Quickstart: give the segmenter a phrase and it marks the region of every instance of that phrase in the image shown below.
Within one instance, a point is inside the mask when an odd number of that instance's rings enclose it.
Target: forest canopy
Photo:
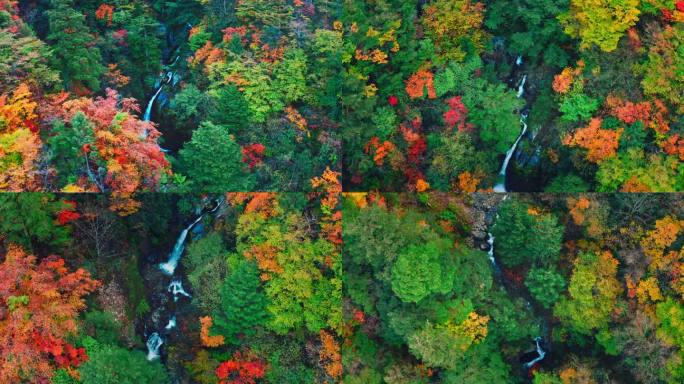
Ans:
[[[566,194],[340,193],[339,175],[331,171],[311,181],[315,193],[129,194],[0,194],[0,366],[1,381],[60,384],[197,382],[202,383],[487,383],[563,383],[586,382],[680,383],[683,379],[681,321],[683,315],[682,246],[684,239],[684,205],[679,194]]]
[[[684,192],[684,0],[0,0],[0,383],[57,384],[264,384],[268,383],[375,384],[503,384],[684,383],[684,204],[680,192]]]
[[[349,326],[342,349],[346,383],[596,383],[619,382],[648,383],[677,383],[682,381],[682,343],[677,328],[682,318],[682,286],[677,271],[682,262],[683,207],[680,195],[634,194],[516,194],[512,195],[482,194],[459,195],[436,193],[409,194],[348,193],[344,202],[343,250],[345,318]]]
[[[247,0],[223,2],[206,0],[87,1],[83,0],[0,1],[0,191],[105,192],[161,191],[180,192],[214,192],[222,190],[311,191],[308,180],[330,169],[340,174],[345,191],[530,191],[672,192],[684,189],[682,161],[684,157],[682,57],[684,1],[628,0],[383,0],[377,1]]]
[[[104,383],[240,383],[339,382],[342,376],[340,344],[344,330],[340,244],[341,223],[338,208],[324,187],[316,194],[228,193],[208,196],[168,194],[115,195],[93,194],[0,194],[0,381],[7,383],[99,384]]]

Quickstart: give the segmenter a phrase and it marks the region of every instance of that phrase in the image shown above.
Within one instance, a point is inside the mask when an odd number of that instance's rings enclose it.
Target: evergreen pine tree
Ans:
[[[53,48],[53,65],[61,71],[62,77],[65,81],[71,81],[70,87],[81,85],[96,91],[100,89],[99,77],[106,71],[102,63],[102,57],[99,49],[94,46],[94,40],[86,24],[84,15],[80,13],[75,9],[71,0],[53,0],[51,4],[51,10],[47,11],[49,23],[49,33],[47,37]]]
[[[254,184],[252,176],[247,172],[243,163],[240,147],[231,136],[226,127],[208,122],[204,122],[193,134],[191,141],[185,144],[180,151],[180,167],[188,179],[189,187],[192,191],[219,192],[245,190],[251,190]]]
[[[242,261],[235,270],[224,282],[221,288],[221,309],[214,314],[215,328],[223,335],[228,343],[239,344],[239,335],[249,335],[254,333],[254,327],[265,323],[267,315],[266,309],[267,305],[267,299],[260,287],[259,271],[254,263]]]

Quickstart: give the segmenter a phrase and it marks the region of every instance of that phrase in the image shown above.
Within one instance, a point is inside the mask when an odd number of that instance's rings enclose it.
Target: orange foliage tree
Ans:
[[[569,213],[574,223],[578,225],[582,225],[586,219],[585,212],[590,206],[591,202],[586,196],[581,196],[576,199],[572,197],[568,198],[568,207],[570,208]]]
[[[276,215],[279,208],[277,199],[278,195],[276,193],[266,192],[256,192],[252,193],[246,192],[232,192],[227,194],[227,200],[234,206],[239,206],[247,202],[244,209],[244,213],[259,213],[264,218],[268,218]]]
[[[556,75],[552,84],[553,90],[557,93],[564,94],[569,92],[571,86],[574,79],[573,76],[573,71],[569,68],[565,68],[560,74]]]
[[[675,134],[662,141],[660,144],[661,147],[666,154],[671,155],[677,156],[681,161],[684,161],[684,138],[679,135],[680,134]]]
[[[211,316],[204,316],[199,318],[201,326],[200,333],[200,340],[202,345],[206,347],[216,347],[224,345],[225,341],[224,336],[220,335],[210,335],[210,329],[213,324],[213,320]]]
[[[340,347],[333,336],[324,330],[320,330],[321,347],[319,351],[319,359],[328,376],[332,377],[333,379],[337,379],[341,377],[343,372],[342,359],[340,352]]]
[[[636,289],[636,293],[639,303],[644,304],[650,302],[656,302],[664,299],[658,284],[658,280],[653,276],[649,277],[649,278],[639,281],[638,287]]]
[[[101,4],[97,10],[96,11],[95,15],[98,20],[106,21],[107,25],[109,26],[112,24],[113,18],[114,7],[111,5],[105,4]]]
[[[601,128],[602,119],[598,118],[593,118],[590,122],[588,126],[578,129],[574,133],[566,135],[563,139],[563,144],[570,146],[578,146],[588,150],[587,156],[587,160],[595,163],[599,163],[609,157],[615,156],[619,145],[619,139],[624,129],[622,128],[615,130]]]
[[[421,178],[417,180],[415,186],[416,191],[420,193],[426,192],[430,188],[430,184],[423,179]]]
[[[339,202],[340,195],[342,191],[342,186],[339,180],[340,173],[332,171],[328,166],[321,177],[316,177],[311,180],[311,184],[314,189],[321,188],[325,191],[325,196],[321,202],[322,209],[324,213],[329,215],[333,213]]]
[[[607,230],[606,223],[608,212],[606,209],[605,204],[601,204],[593,195],[581,195],[576,197],[568,197],[567,202],[570,216],[576,225],[585,227],[587,236],[598,239],[602,237]]]
[[[364,152],[368,154],[372,154],[374,162],[378,166],[383,166],[386,158],[389,156],[390,161],[391,165],[395,166],[399,162],[399,153],[395,144],[390,141],[385,141],[380,143],[378,136],[374,136],[364,147]]]
[[[196,51],[193,57],[188,60],[192,66],[197,66],[204,63],[204,69],[208,72],[211,65],[215,63],[225,61],[225,53],[222,49],[215,47],[211,41],[207,41],[205,45],[201,48]]]
[[[256,216],[256,220],[266,219],[277,216],[280,212],[280,208],[277,201],[278,195],[275,193],[264,192],[252,193],[245,193],[240,192],[227,194],[228,201],[235,207],[245,203],[244,212],[246,217]],[[283,245],[275,240],[275,237],[270,237],[267,241],[251,245],[243,251],[243,255],[246,259],[256,261],[261,273],[259,278],[263,281],[268,281],[275,275],[282,273],[284,270],[277,260],[278,253],[283,251]]]
[[[130,77],[124,75],[122,71],[119,69],[117,64],[109,64],[107,67],[107,71],[104,75],[109,83],[116,87],[122,87],[127,85],[130,81]]]
[[[133,194],[127,193],[114,193],[110,196],[109,203],[109,210],[115,212],[122,217],[126,217],[131,215],[137,212],[142,205],[142,203],[134,198]]]
[[[458,188],[463,192],[468,193],[472,193],[476,192],[478,184],[480,183],[480,178],[473,175],[468,171],[463,171],[465,172],[460,173],[458,177]]]
[[[578,85],[584,82],[581,76],[585,66],[585,62],[582,60],[578,60],[576,68],[567,67],[563,69],[561,73],[555,76],[552,85],[553,90],[557,93],[562,94],[566,94],[570,92],[574,83],[575,84],[576,80]]]
[[[410,98],[413,99],[423,98],[427,89],[428,98],[433,99],[437,97],[434,85],[434,74],[428,69],[421,69],[412,75],[406,82],[405,89]]]
[[[283,267],[277,262],[277,255],[280,249],[268,243],[264,243],[262,244],[254,244],[249,249],[244,251],[244,256],[249,260],[255,260],[261,272],[260,277],[262,281],[267,281],[271,279],[271,273],[279,274],[284,271]]]
[[[77,316],[86,306],[83,297],[98,288],[99,282],[92,279],[87,271],[80,269],[70,273],[65,266],[64,260],[54,256],[49,257],[38,263],[35,257],[26,253],[18,246],[10,245],[3,262],[0,266],[0,382],[7,383],[30,382],[43,382],[51,377],[56,366],[76,365],[85,359],[83,352],[76,349],[66,343],[65,338],[77,332]]]
[[[645,126],[653,129],[659,133],[665,133],[669,131],[669,126],[666,117],[668,112],[667,108],[662,101],[655,99],[653,102],[649,101],[634,103],[630,101],[626,101],[612,95],[609,95],[606,100],[606,106],[609,110],[609,113],[617,118],[621,121],[627,124],[633,124],[639,121],[643,122]]]

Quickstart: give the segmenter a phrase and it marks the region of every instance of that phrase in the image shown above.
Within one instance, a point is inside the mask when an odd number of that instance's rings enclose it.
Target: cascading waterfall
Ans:
[[[496,261],[494,255],[494,244],[495,238],[490,231],[486,234],[488,235],[487,243],[489,244],[489,248],[488,255],[491,262],[494,267],[496,265]]]
[[[535,339],[536,347],[536,351],[538,355],[539,356],[529,362],[525,363],[525,367],[528,369],[531,368],[540,361],[544,359],[546,352],[541,347],[540,343],[543,339],[540,337],[536,337]]]
[[[157,91],[148,103],[143,119],[144,122],[150,121],[151,117],[151,114],[154,102],[159,95],[163,89],[164,84],[160,85]]]
[[[173,71],[169,70],[169,71],[162,73],[157,81],[157,90],[153,96],[149,101],[146,108],[145,112],[143,116],[143,121],[147,122],[151,121],[151,116],[154,105],[155,102],[160,95],[164,88],[165,84],[170,84],[171,86],[175,86],[179,80],[176,75]],[[141,135],[142,139],[146,139],[149,133],[147,129]],[[176,56],[175,60],[168,67],[173,67],[177,62],[180,56]],[[159,146],[159,148],[162,152],[166,153],[169,151]]]
[[[176,316],[174,315],[172,316],[171,316],[166,326],[165,325],[165,330],[170,330],[176,327]]]
[[[528,130],[527,119],[528,115],[524,110],[521,114],[520,122],[523,130],[507,153],[499,173],[499,181],[495,186],[493,190],[498,193],[507,193],[506,183],[507,170],[510,162],[520,142]],[[525,91],[525,87],[527,80],[527,75],[525,74],[518,85],[517,98],[523,98]],[[518,56],[516,60],[516,65],[519,66],[523,64],[522,56]]]
[[[500,274],[501,270],[499,266],[496,261],[494,253],[495,251],[495,238],[490,230],[487,234],[487,242],[489,245],[488,255],[493,268],[495,274]],[[503,201],[508,200],[508,195],[505,195],[502,200]],[[495,217],[495,222],[499,217],[498,212]]]
[[[495,238],[491,232],[488,232],[487,235],[488,235],[487,242],[489,245],[489,249],[488,254],[491,265],[495,276],[500,276],[501,274],[501,269],[497,263],[494,254],[494,250]]]
[[[523,128],[521,133],[516,140],[512,147],[508,150],[504,161],[501,169],[499,173],[499,177],[500,181],[494,188],[494,192],[500,193],[504,193],[508,192],[505,185],[506,179],[507,169],[510,162],[516,150],[519,143],[522,139],[527,131],[528,127],[527,120],[527,113],[522,113],[520,121]]]
[[[148,103],[145,113],[143,117],[143,121],[148,122],[150,121],[152,109],[155,101],[163,89],[163,85],[160,85],[157,91]],[[147,128],[141,135],[142,140],[147,138],[149,133]]]
[[[169,255],[169,259],[166,262],[159,264],[159,269],[165,274],[169,276],[173,276],[183,253],[189,231],[198,223],[202,220],[206,213],[199,212],[199,217],[184,229],[180,234],[175,243],[172,251]],[[159,332],[154,332],[148,338],[146,343],[148,350],[147,358],[151,361],[160,357],[160,348],[164,342],[162,337]],[[167,288],[167,292],[172,295],[174,302],[178,301],[180,297],[185,297],[189,299],[193,297],[183,289],[182,280],[179,276],[172,279]],[[172,313],[167,324],[163,329],[168,332],[177,326],[176,316]],[[215,213],[223,204],[224,200],[216,200],[216,207],[207,213]]]
[[[154,360],[160,357],[159,350],[161,346],[164,342],[158,332],[155,332],[151,334],[146,343],[148,350],[147,358],[149,362],[150,361]]]
[[[169,259],[165,262],[160,264],[159,267],[164,273],[170,276],[173,275],[184,250],[185,246],[185,242],[188,234],[192,227],[198,223],[203,217],[203,214],[182,231],[176,242],[172,251],[169,255]]]
[[[169,70],[161,74],[157,82],[157,91],[149,101],[147,105],[146,110],[143,116],[143,121],[151,121],[151,115],[154,103],[162,91],[164,87],[164,85],[168,84],[175,85],[175,75],[173,71]],[[175,65],[178,60],[180,56],[176,56],[175,60],[168,66],[171,67]]]
[[[517,97],[518,98],[522,98],[524,94],[525,90],[524,88],[527,80],[527,75],[524,75],[522,79],[518,88]]]
[[[172,70],[178,62],[181,57],[182,53],[178,53],[170,64],[164,66],[164,60],[162,63],[164,70],[156,82],[155,86],[157,89],[155,93],[148,103],[143,117],[143,121],[147,122],[151,121],[151,117],[154,104],[162,92],[165,85],[176,86],[180,80],[180,75]],[[176,44],[176,38],[169,32],[165,24],[162,25],[166,31],[166,40],[171,52],[179,52],[181,45]],[[193,27],[191,23],[186,23],[183,33],[189,33]],[[146,130],[141,134],[141,138],[146,139],[150,133]],[[161,152],[168,154],[169,150],[163,148],[157,144]],[[172,57],[172,53],[165,53],[163,57],[168,58]]]
[[[159,265],[160,270],[166,274],[172,276],[177,266],[184,249],[188,233],[192,227],[198,223],[202,219],[204,215],[200,215],[197,219],[182,231],[177,240],[167,262],[163,263]],[[154,332],[149,337],[146,343],[148,350],[147,359],[151,361],[160,357],[159,350],[164,341],[158,332]],[[173,296],[175,303],[180,296],[192,297],[183,289],[181,280],[177,278],[172,280],[167,289]],[[164,330],[170,330],[176,326],[176,321],[175,316],[172,316]]]
[[[184,296],[188,298],[191,298],[192,296],[184,290],[181,280],[179,278],[172,280],[168,287],[168,292],[169,292],[173,295],[174,301],[175,302],[177,302],[180,296]]]

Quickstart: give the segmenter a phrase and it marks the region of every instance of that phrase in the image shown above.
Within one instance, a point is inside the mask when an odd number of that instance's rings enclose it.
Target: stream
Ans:
[[[182,231],[177,240],[172,251],[169,255],[168,261],[159,265],[159,267],[165,274],[172,277],[184,250],[185,246],[185,242],[188,234],[192,227],[198,223],[203,218],[203,214]]]
[[[179,81],[179,77],[171,69],[162,73],[157,81],[157,90],[148,103],[145,112],[143,116],[143,121],[147,122],[151,121],[151,117],[154,105],[155,102],[162,92],[165,85],[169,84],[173,86]],[[159,143],[157,138],[157,145],[161,152],[168,153],[169,150],[162,148]],[[146,139],[149,133],[146,129],[141,136],[142,139]],[[177,56],[172,65],[176,63],[178,59]]]
[[[520,122],[522,130],[516,140],[507,152],[498,175],[498,181],[492,190],[497,193],[504,193],[509,192],[506,187],[507,175],[507,171],[511,160],[514,156],[520,142],[528,131],[528,123],[527,125],[528,113],[525,107],[520,114]],[[518,84],[517,97],[519,99],[523,99],[525,95],[525,87],[528,77],[525,73]],[[522,67],[523,63],[523,58],[520,54],[515,61],[515,67]]]
[[[181,46],[177,44],[172,32],[164,25],[162,26],[167,30],[167,36],[166,40],[169,47],[166,54],[166,60],[162,59],[162,70],[155,84],[156,91],[148,101],[142,120],[146,122],[152,121],[152,116],[155,104],[158,100],[163,98],[162,102],[158,109],[169,100],[164,91],[164,86],[175,87],[181,80],[181,75],[176,67],[182,54],[178,52]],[[188,23],[184,28],[182,34],[188,33],[193,26]],[[145,131],[142,135],[143,139],[147,138],[149,132]],[[168,153],[170,151],[159,146],[162,152]],[[176,53],[174,59],[170,61],[171,55],[174,51]]]
[[[154,103],[156,99],[159,95],[163,89],[163,85],[161,85],[158,89],[157,91],[147,104],[146,110],[143,117],[143,121],[147,122],[151,120],[151,115]]]
[[[543,340],[541,337],[537,337],[533,340],[535,340],[537,357],[530,361],[526,363],[525,362],[525,367],[529,369],[533,367],[539,362],[545,358],[546,352],[542,349],[541,345],[540,345]]]
[[[494,277],[506,289],[505,278],[500,267],[498,264],[495,257],[495,238],[489,230],[487,233],[487,242],[489,246],[488,252],[487,252],[492,266]],[[528,371],[545,358],[547,352],[542,348],[542,344],[544,341],[542,337],[539,336],[534,339],[535,345],[535,353],[538,355],[522,365]],[[495,215],[494,222],[490,227],[494,225],[499,216],[497,212]],[[500,202],[507,200],[509,196],[505,195]],[[528,300],[526,305],[531,308]]]
[[[166,343],[166,337],[177,327],[176,312],[176,305],[181,299],[186,300],[192,300],[192,295],[185,290],[183,286],[183,276],[176,275],[178,264],[184,252],[189,232],[206,216],[215,213],[223,204],[224,200],[215,200],[216,206],[209,210],[201,209],[196,219],[181,231],[166,261],[161,263],[157,266],[163,275],[170,279],[165,291],[157,292],[152,294],[160,297],[159,306],[151,310],[150,322],[158,328],[149,333],[145,328],[146,345],[148,350],[147,359],[151,361],[161,358],[161,347]],[[159,320],[162,316],[166,316],[168,319],[165,326],[161,327]],[[169,309],[164,304],[172,297],[174,305]]]

